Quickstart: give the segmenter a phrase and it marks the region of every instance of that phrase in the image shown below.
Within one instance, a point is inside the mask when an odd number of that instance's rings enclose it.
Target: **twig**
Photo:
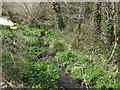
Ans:
[[[83,68],[84,66],[82,64],[82,69],[83,77],[85,84],[85,85],[87,89],[88,90],[89,90],[89,88],[91,88],[89,84],[86,83],[85,75],[87,74],[84,75]],[[89,87],[88,87],[88,86],[89,86]]]
[[[115,51],[116,45],[117,47],[117,42],[115,42],[115,44],[111,54],[109,58],[109,62],[111,62],[111,60]]]

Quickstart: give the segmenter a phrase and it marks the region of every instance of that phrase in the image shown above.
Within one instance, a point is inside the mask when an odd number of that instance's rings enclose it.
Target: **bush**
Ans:
[[[22,83],[24,83],[27,87],[38,88],[57,88],[57,80],[59,77],[59,69],[58,69],[53,65],[49,62],[48,61],[44,62],[39,62],[33,63],[25,61],[22,65],[21,68],[20,74]]]
[[[19,72],[18,74],[19,68],[18,63],[20,62],[14,63],[16,62],[12,59],[16,57],[15,56],[13,57],[10,56],[8,52],[4,51],[2,54],[2,64],[3,62],[2,67],[2,73],[3,77],[7,80],[12,80],[10,81],[14,80],[12,81],[16,80],[14,81],[19,81]],[[16,65],[16,66],[15,67],[15,65]]]

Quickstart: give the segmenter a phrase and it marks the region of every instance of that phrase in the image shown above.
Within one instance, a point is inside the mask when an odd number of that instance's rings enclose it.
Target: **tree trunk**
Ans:
[[[111,2],[107,2],[106,5],[106,11],[107,15],[106,18],[106,22],[107,34],[106,32],[107,36],[108,44],[111,45],[113,45],[111,44],[115,41],[114,30],[114,20],[113,22],[114,16],[114,8],[112,3]]]
[[[119,0],[118,7],[118,24],[117,37],[119,46],[120,48],[120,2]]]
[[[97,2],[96,4],[94,16],[95,26],[95,30],[97,35],[96,39],[99,40],[100,40],[101,32],[101,2]]]
[[[60,30],[61,30],[65,28],[65,23],[64,23],[61,11],[61,7],[59,3],[55,2],[53,3],[52,4],[54,8],[52,9],[56,12],[56,16],[58,27]]]
[[[79,18],[78,29],[80,35],[80,33],[81,25],[83,20],[82,17],[80,20]]]
[[[2,16],[2,2],[0,0],[0,16]]]

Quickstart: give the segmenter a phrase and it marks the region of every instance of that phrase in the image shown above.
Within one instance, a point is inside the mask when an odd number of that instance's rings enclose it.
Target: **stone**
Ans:
[[[0,17],[0,25],[7,26],[13,26],[14,24],[12,21],[7,18],[3,17]]]

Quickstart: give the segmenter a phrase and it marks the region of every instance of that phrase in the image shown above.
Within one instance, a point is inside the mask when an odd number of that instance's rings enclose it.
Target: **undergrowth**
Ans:
[[[84,36],[84,33],[81,33],[80,39],[77,42],[77,33],[73,32],[68,34],[67,32],[51,29],[52,30],[38,29],[31,29],[27,27],[17,25],[18,29],[19,30],[8,30],[6,27],[5,29],[0,31],[1,33],[2,31],[2,58],[3,76],[4,80],[5,80],[17,83],[12,87],[17,87],[22,84],[22,87],[37,88],[49,88],[51,89],[58,88],[57,83],[57,81],[60,77],[61,76],[59,72],[62,68],[59,67],[64,67],[66,72],[67,70],[70,74],[70,76],[73,80],[77,81],[81,81],[81,84],[86,85],[86,88],[90,87],[93,88],[120,88],[120,82],[116,79],[117,77],[116,73],[118,73],[118,68],[115,63],[109,64],[108,63],[108,59],[111,49],[111,48],[105,49],[107,48],[103,48],[104,46],[99,47],[99,45],[95,47],[91,44],[94,43],[91,41],[92,37],[88,38],[87,36],[85,39],[81,36]],[[117,60],[118,57],[113,57],[113,61]],[[49,57],[52,57],[53,62],[49,60]],[[86,34],[90,33],[86,30]],[[90,34],[93,35],[92,31]],[[91,42],[86,42],[89,41]]]

